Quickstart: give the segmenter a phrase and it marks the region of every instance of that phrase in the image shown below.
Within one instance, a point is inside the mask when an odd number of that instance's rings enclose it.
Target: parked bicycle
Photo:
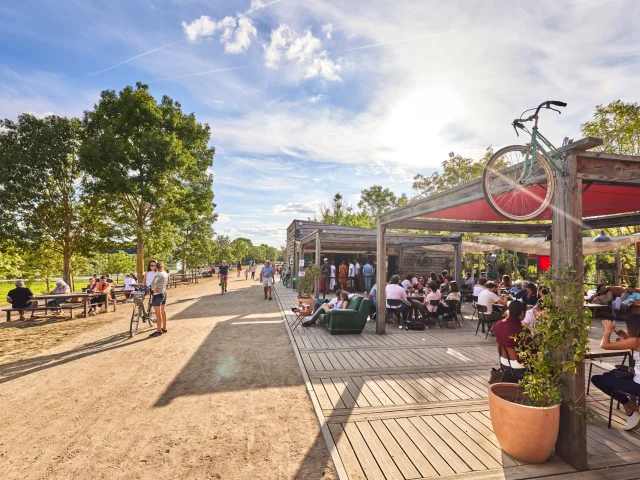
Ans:
[[[545,101],[537,107],[525,111],[520,117],[512,122],[516,135],[520,129],[530,135],[530,142],[525,145],[512,145],[498,150],[488,161],[483,173],[482,184],[484,194],[491,208],[500,215],[512,220],[523,221],[537,218],[545,211],[551,202],[554,191],[554,181],[553,170],[560,174],[564,173],[561,163],[562,153],[538,131],[539,112],[543,108],[561,112],[551,106],[565,107],[567,103],[558,101]],[[529,130],[524,124],[534,120],[533,128]],[[522,116],[532,110],[536,111],[526,119]]]
[[[147,287],[137,287],[133,293],[133,309],[130,324],[130,339],[137,333],[140,321],[141,319],[143,323],[148,321],[150,327],[154,326],[156,322],[156,317],[155,312],[152,306],[152,300],[151,289]],[[145,308],[145,298],[148,294],[149,298]]]

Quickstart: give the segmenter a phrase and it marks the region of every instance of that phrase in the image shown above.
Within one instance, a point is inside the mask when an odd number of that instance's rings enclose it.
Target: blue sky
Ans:
[[[0,3],[0,117],[15,118],[19,113],[80,115],[97,101],[100,91],[144,81],[158,98],[166,94],[181,102],[185,111],[194,111],[200,121],[210,123],[216,154],[214,168],[216,201],[220,218],[214,229],[231,237],[246,236],[259,243],[285,244],[285,228],[293,218],[306,218],[338,190],[354,204],[361,190],[378,183],[398,193],[410,193],[413,174],[434,172],[450,150],[478,158],[489,145],[497,147],[518,142],[509,124],[520,112],[550,98],[570,103],[561,116],[548,114],[541,120],[541,130],[559,144],[564,136],[579,137],[579,125],[590,117],[595,105],[618,99],[637,102],[640,82],[640,2],[633,0],[543,0],[538,2],[506,0],[323,1],[281,0],[23,0]]]

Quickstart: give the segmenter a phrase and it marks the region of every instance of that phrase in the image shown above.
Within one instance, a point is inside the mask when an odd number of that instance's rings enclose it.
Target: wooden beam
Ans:
[[[457,245],[454,245],[454,272],[453,274],[456,281],[459,289],[461,289],[463,276],[462,275],[462,245],[461,244]]]
[[[376,277],[377,290],[376,329],[376,333],[380,335],[385,334],[386,318],[386,267],[387,263],[386,246],[386,226],[378,224],[377,231],[376,268],[377,266]]]
[[[598,230],[608,228],[615,228],[640,225],[640,213],[634,212],[636,213],[630,213],[592,218],[583,219],[583,230]]]
[[[627,155],[617,155],[605,154],[599,155],[595,152],[584,152],[579,154],[577,163],[578,169],[578,176],[584,181],[603,182],[625,184],[633,184],[638,185],[640,182],[640,157]]]
[[[315,265],[319,268],[321,264],[321,236],[318,231],[315,240]],[[318,276],[315,281],[315,298],[318,299],[319,297],[319,289],[320,279]]]
[[[556,189],[553,198],[552,220],[553,228],[551,244],[552,276],[557,279],[572,278],[579,284],[574,287],[581,291],[583,287],[582,275],[565,274],[566,268],[582,274],[583,270],[582,229],[576,219],[582,219],[582,183],[577,173],[578,163],[576,155],[568,155],[563,162],[565,174],[554,173],[556,180]],[[569,465],[581,471],[587,469],[586,419],[563,403],[561,407],[560,429],[555,449],[556,454]],[[565,372],[562,376],[561,392],[572,404],[580,408],[585,409],[585,373],[584,362],[579,363],[576,374]],[[563,301],[565,292],[561,286],[553,292],[554,296],[555,308],[561,309],[566,307]],[[568,355],[567,348],[560,348],[552,354],[556,360],[565,359]]]
[[[599,138],[595,137],[586,137],[579,140],[570,143],[558,149],[559,152],[568,152],[572,151],[581,152],[594,148],[603,144],[603,140]]]
[[[460,232],[489,233],[504,233],[542,235],[550,232],[551,228],[551,223],[541,224],[535,224],[514,222],[510,223],[498,222],[470,221],[462,221],[431,219],[419,219],[415,219],[398,221],[388,224],[389,228],[441,231]]]

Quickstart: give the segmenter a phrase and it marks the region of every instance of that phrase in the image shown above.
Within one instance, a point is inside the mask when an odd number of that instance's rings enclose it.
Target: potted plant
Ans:
[[[540,284],[549,291],[543,302],[544,314],[531,329],[524,327],[520,337],[518,355],[527,370],[523,380],[519,384],[497,383],[489,386],[489,405],[492,425],[497,439],[504,451],[518,460],[529,463],[544,463],[552,453],[558,437],[561,403],[568,400],[562,396],[560,388],[564,374],[576,374],[579,362],[583,361],[587,348],[591,312],[582,306],[584,301],[582,291],[577,288],[575,272],[568,270],[550,280],[546,275]],[[563,308],[553,308],[554,304]]]
[[[317,279],[320,275],[320,268],[315,265],[311,265],[304,270],[304,276],[300,276],[298,279],[298,292],[297,305],[300,306],[303,304],[313,305],[313,294]]]

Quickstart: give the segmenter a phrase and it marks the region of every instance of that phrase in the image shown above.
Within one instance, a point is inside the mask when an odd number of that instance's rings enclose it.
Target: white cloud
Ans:
[[[273,212],[279,214],[298,214],[311,215],[315,213],[315,208],[313,205],[306,203],[291,203],[291,202],[284,205],[275,205]],[[318,178],[313,180],[319,180]]]
[[[322,41],[316,37],[308,30],[300,37],[288,24],[282,23],[277,28],[272,30],[269,45],[264,46],[265,67],[272,69],[278,69],[283,58],[302,69],[300,74],[305,78],[319,77],[326,80],[335,81],[341,80],[339,73],[342,69],[340,59],[335,62],[329,58],[327,52],[323,50]]]
[[[240,16],[237,20],[231,16],[227,16],[218,22],[213,21],[209,16],[204,15],[190,23],[182,22],[183,29],[189,43],[196,43],[202,38],[213,36],[217,31],[221,31],[220,41],[225,47],[225,53],[238,54],[246,52],[250,46],[253,38],[257,36],[257,30],[250,19],[244,16]]]
[[[222,213],[218,213],[218,216],[217,221],[221,223],[230,222],[232,221],[232,217],[229,215]]]
[[[327,96],[323,94],[319,94],[309,98],[308,101],[313,104],[315,104],[325,99]]]
[[[322,30],[325,35],[326,39],[331,39],[332,37],[333,27],[331,23],[327,23],[329,24],[325,24],[322,28]]]

